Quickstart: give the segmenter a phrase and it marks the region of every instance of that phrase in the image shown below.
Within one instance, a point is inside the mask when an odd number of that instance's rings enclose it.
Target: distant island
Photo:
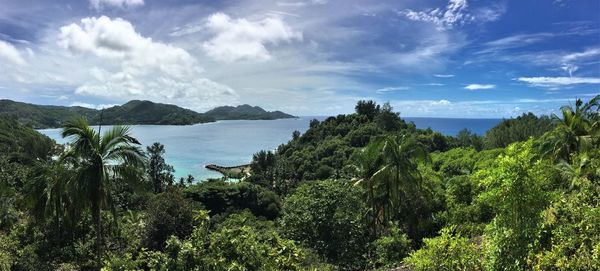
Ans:
[[[223,106],[215,108],[204,113],[207,116],[213,118],[217,120],[237,120],[241,119],[256,120],[269,120],[289,118],[294,118],[294,116],[285,113],[280,111],[274,111],[270,112],[263,109],[261,107],[244,104],[236,107],[230,106]]]
[[[138,124],[155,125],[187,125],[211,122],[219,120],[270,120],[288,118],[295,118],[295,116],[279,111],[267,111],[257,106],[251,106],[246,104],[238,106],[225,106],[217,107],[204,113],[201,113],[174,105],[158,103],[149,101],[133,100],[121,105],[99,110],[76,106],[66,106],[38,105],[4,99],[0,101],[0,114],[14,115],[22,123],[37,129],[61,127],[67,120],[83,115],[92,124],[97,124],[101,122],[108,125],[134,125]]]

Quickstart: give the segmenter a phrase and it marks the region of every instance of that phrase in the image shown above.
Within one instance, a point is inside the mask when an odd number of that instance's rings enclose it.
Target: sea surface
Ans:
[[[459,131],[465,128],[469,129],[471,132],[479,135],[483,135],[490,129],[502,121],[502,119],[479,119],[457,118],[440,118],[418,117],[403,117],[408,122],[414,122],[417,128],[424,129],[430,128],[443,134],[455,136],[459,133]]]
[[[295,119],[265,120],[241,120],[223,121],[185,126],[157,125],[131,125],[133,136],[137,138],[143,146],[148,146],[155,142],[159,142],[165,145],[165,161],[174,166],[176,178],[192,175],[198,180],[222,177],[219,173],[205,169],[204,166],[208,164],[216,164],[224,166],[232,166],[249,163],[253,154],[261,150],[274,150],[281,144],[285,143],[291,139],[293,130],[297,130],[303,133],[308,129],[310,120],[315,119],[323,120],[327,117],[302,117]],[[429,127],[444,134],[455,135],[462,129],[467,128],[478,134],[482,134],[502,120],[496,119],[451,119],[429,118],[407,118],[406,121],[413,121],[417,127],[425,129]],[[45,129],[39,131],[60,143],[66,143],[70,140],[60,137],[60,129]],[[103,126],[102,130],[107,129],[111,126]]]

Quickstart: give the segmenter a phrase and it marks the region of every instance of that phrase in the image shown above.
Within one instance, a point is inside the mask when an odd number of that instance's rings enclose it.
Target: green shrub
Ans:
[[[373,242],[373,245],[376,257],[373,264],[378,267],[395,267],[399,266],[404,258],[408,255],[411,250],[411,241],[406,234],[402,233],[398,227],[395,225],[390,228],[388,235],[384,235]]]
[[[183,197],[180,193],[174,191],[171,191],[156,195],[149,203],[146,216],[146,227],[145,242],[146,246],[155,249],[162,249],[166,240],[172,235],[178,236],[180,238],[185,238],[192,232],[193,226],[193,210],[191,201]]]
[[[465,270],[474,271],[483,270],[482,261],[483,255],[477,245],[471,242],[466,238],[458,234],[452,234],[453,229],[449,228],[445,228],[440,231],[440,236],[433,238],[427,238],[423,239],[424,243],[424,247],[412,253],[405,259],[405,263],[409,265],[415,271],[444,271]]]
[[[280,220],[280,229],[286,237],[299,241],[303,245],[314,250],[325,257],[329,262],[340,266],[345,269],[359,269],[364,267],[366,263],[364,256],[367,245],[367,232],[364,217],[366,208],[360,197],[360,191],[344,182],[335,180],[317,181],[303,184],[291,195],[284,200],[283,214]]]

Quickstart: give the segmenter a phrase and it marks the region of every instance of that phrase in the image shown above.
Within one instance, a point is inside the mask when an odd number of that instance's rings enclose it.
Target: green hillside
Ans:
[[[257,106],[251,106],[246,104],[235,107],[231,106],[223,106],[215,108],[206,112],[206,115],[213,118],[217,120],[231,120],[240,119],[263,120],[269,120],[287,118],[294,118],[294,116],[285,113],[280,111],[267,111]]]
[[[213,122],[214,119],[205,115],[191,110],[168,104],[155,103],[148,101],[132,100],[120,106],[116,106],[102,110],[102,122],[108,124],[146,124],[169,125],[186,125],[200,123]],[[96,114],[92,122],[97,123],[100,119],[100,114]]]
[[[15,115],[21,123],[32,127],[38,129],[42,128],[59,127],[67,120],[79,116],[84,116],[89,119],[93,118],[97,114],[97,110],[76,106],[72,107],[43,105],[37,105],[13,101],[4,99],[0,101],[0,114],[4,114]]]
[[[218,107],[205,113],[201,113],[174,105],[157,103],[149,101],[133,100],[121,105],[99,110],[75,106],[71,107],[46,105],[38,105],[8,100],[0,100],[0,115],[14,115],[20,123],[37,129],[61,127],[67,121],[79,116],[84,116],[92,124],[98,124],[102,118],[102,123],[114,125],[120,124],[173,125],[187,125],[210,122],[217,120],[269,120],[285,118],[293,118],[294,116],[278,111],[269,112],[257,106],[243,105],[235,107],[229,106]]]

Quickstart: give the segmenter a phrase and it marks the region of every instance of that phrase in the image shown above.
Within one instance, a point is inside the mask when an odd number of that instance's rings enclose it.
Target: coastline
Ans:
[[[231,178],[242,179],[247,177],[250,176],[250,164],[246,164],[235,166],[221,166],[214,164],[209,164],[205,166],[206,169],[214,171],[221,173],[224,177],[229,178]]]

